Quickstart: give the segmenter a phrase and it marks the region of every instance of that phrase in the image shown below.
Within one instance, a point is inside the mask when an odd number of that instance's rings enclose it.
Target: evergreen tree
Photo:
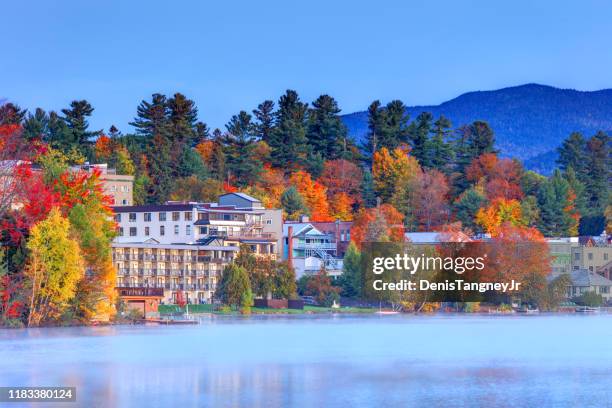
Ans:
[[[304,199],[294,186],[291,186],[282,193],[281,198],[281,204],[284,211],[288,220],[297,220],[300,215],[308,215],[309,211],[307,207]]]
[[[71,102],[69,109],[61,109],[64,117],[62,118],[70,131],[68,134],[70,138],[63,141],[63,147],[66,152],[73,147],[82,152],[87,154],[87,149],[91,142],[91,138],[99,135],[102,131],[88,131],[89,125],[87,118],[91,116],[94,110],[90,103],[85,100],[76,100]]]
[[[408,127],[409,119],[406,113],[406,107],[401,100],[393,100],[386,105],[385,110],[385,125],[383,129],[380,147],[386,147],[391,150],[403,143],[408,143]]]
[[[190,100],[180,93],[176,93],[172,98],[168,99],[167,103],[169,116],[168,118],[171,129],[171,140],[175,145],[177,144],[181,146],[185,145],[191,147],[195,145],[197,135],[196,130],[197,117],[198,111],[194,101]]]
[[[442,115],[434,123],[433,132],[433,136],[430,141],[429,152],[429,163],[431,167],[439,170],[448,175],[450,174],[452,168],[451,167],[455,159],[455,153],[452,146],[448,141],[449,138],[452,131],[451,129],[452,125],[449,119],[448,119]]]
[[[463,193],[455,202],[453,205],[457,220],[461,221],[463,226],[470,229],[474,232],[480,232],[481,229],[475,221],[478,210],[483,206],[486,201],[485,196],[473,188],[470,188]]]
[[[31,141],[39,138],[44,140],[48,139],[49,133],[49,118],[45,111],[40,108],[36,108],[34,115],[29,113],[23,123],[23,136],[26,140]]]
[[[21,124],[25,116],[27,111],[25,109],[21,109],[18,105],[9,102],[0,106],[0,125]]]
[[[268,143],[269,143],[271,135],[274,125],[274,102],[270,100],[266,100],[258,105],[257,109],[253,110],[253,113],[257,121],[255,125],[256,133],[258,135],[259,139]]]
[[[374,181],[372,175],[370,171],[366,169],[363,173],[363,178],[361,190],[363,203],[365,208],[372,208],[376,206],[376,196],[374,186]]]
[[[114,125],[111,125],[110,129],[109,127],[109,137],[112,139],[116,139],[120,137],[121,137],[121,133],[118,128]]]
[[[368,108],[368,128],[367,141],[364,147],[366,153],[366,157],[371,163],[371,159],[375,151],[380,147],[380,140],[383,130],[385,120],[384,119],[384,113],[381,109],[381,102],[377,100],[372,102]]]
[[[416,121],[409,126],[409,137],[412,148],[411,154],[418,160],[421,166],[426,167],[431,167],[429,147],[430,147],[429,138],[430,132],[431,134],[433,117],[431,113],[427,112],[423,112],[417,116]]]
[[[313,108],[309,110],[307,138],[315,153],[320,154],[325,160],[334,160],[341,157],[346,148],[347,129],[339,116],[340,109],[335,99],[328,95],[322,95],[313,102]]]
[[[270,136],[270,143],[272,162],[274,166],[290,171],[303,166],[307,164],[309,149],[306,137],[306,122],[307,104],[301,102],[296,91],[291,90],[287,90],[285,94],[279,98],[279,108],[275,115],[275,126]]]
[[[252,292],[249,277],[247,271],[242,267],[235,264],[231,264],[226,266],[223,272],[219,283],[216,290],[215,297],[223,302],[223,303],[232,307],[238,307],[247,308],[252,306]]]
[[[262,163],[254,158],[255,140],[254,135],[255,127],[251,120],[251,115],[242,110],[238,115],[234,115],[226,125],[228,133],[224,139],[225,147],[224,152],[227,159],[226,170],[230,172],[231,177],[235,179],[235,184],[242,187],[253,185],[257,181],[262,169]]]
[[[570,204],[569,199],[570,188],[569,184],[562,176],[559,170],[556,170],[551,178],[541,186],[538,195],[538,206],[540,209],[540,222],[538,228],[545,236],[566,236],[571,235],[569,232],[575,222],[567,212],[566,209]]]
[[[195,143],[196,145],[210,138],[210,130],[206,123],[200,121],[196,123],[195,128],[196,137],[196,141]]]
[[[166,96],[162,94],[157,93],[152,95],[152,99],[151,102],[143,100],[137,108],[137,117],[129,124],[136,128],[137,134],[151,138],[157,135],[167,139],[170,139],[170,125],[168,119],[168,106]]]
[[[351,242],[348,247],[343,260],[342,288],[344,296],[351,297],[357,297],[361,296],[362,276],[361,257],[361,253],[355,244]]]
[[[561,146],[557,149],[558,155],[557,162],[562,170],[566,170],[571,167],[576,173],[580,180],[584,180],[586,173],[586,141],[581,133],[577,132],[573,132],[568,138],[564,140]]]
[[[586,186],[587,202],[587,207],[591,209],[591,215],[596,215],[601,216],[609,202],[610,197],[609,192],[612,178],[612,161],[610,155],[610,145],[611,141],[609,136],[603,132],[599,132],[587,141],[586,146],[586,166],[585,170],[586,176],[583,180]]]

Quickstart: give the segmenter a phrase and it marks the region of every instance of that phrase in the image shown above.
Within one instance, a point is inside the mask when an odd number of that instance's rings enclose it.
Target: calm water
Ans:
[[[368,316],[364,317],[334,316],[321,317],[205,318],[198,326],[132,326],[93,328],[67,328],[0,331],[0,386],[76,386],[78,402],[64,406],[137,407],[181,407],[222,406],[268,407],[449,406],[612,406],[612,315],[573,316],[557,315],[507,317],[471,316]]]

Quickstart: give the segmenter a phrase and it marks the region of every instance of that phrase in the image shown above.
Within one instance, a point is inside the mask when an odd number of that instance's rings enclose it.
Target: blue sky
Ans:
[[[0,96],[28,108],[61,109],[74,99],[88,99],[96,109],[90,122],[95,129],[107,128],[114,123],[125,133],[140,101],[155,92],[171,93],[180,91],[196,101],[201,119],[213,127],[222,127],[231,115],[242,109],[252,110],[262,99],[276,99],[287,88],[296,89],[308,103],[324,92],[336,97],[345,113],[365,109],[372,100],[402,99],[406,104],[437,104],[467,91],[493,89],[530,82],[587,90],[612,87],[612,23],[612,3],[603,1],[377,1],[166,1],[14,1],[3,4],[0,32],[4,57],[0,60]]]

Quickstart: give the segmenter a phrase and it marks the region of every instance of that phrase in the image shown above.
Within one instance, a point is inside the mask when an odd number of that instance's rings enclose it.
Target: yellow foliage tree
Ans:
[[[70,234],[70,222],[61,215],[58,209],[54,207],[46,218],[33,226],[26,246],[30,252],[26,275],[27,285],[31,288],[28,321],[28,326],[36,326],[51,319],[57,319],[67,309],[77,290],[77,285],[84,274],[84,263],[78,243]]]
[[[522,211],[520,201],[513,199],[510,200],[502,198],[496,198],[487,208],[480,208],[476,215],[476,223],[482,226],[486,232],[494,236],[498,234],[501,226],[506,223],[509,223],[514,226],[519,227],[524,226],[525,222],[522,215]]]
[[[411,182],[420,172],[420,167],[416,159],[408,154],[408,148],[403,146],[395,148],[391,153],[385,146],[373,154],[372,173],[374,181],[374,188],[379,197],[385,202],[389,201],[398,186]]]

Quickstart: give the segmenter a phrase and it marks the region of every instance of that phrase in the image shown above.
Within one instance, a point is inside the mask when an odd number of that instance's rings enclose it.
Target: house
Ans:
[[[74,171],[85,171],[90,173],[96,170],[100,172],[100,179],[104,193],[111,197],[113,207],[114,206],[128,206],[134,204],[133,197],[133,192],[134,176],[128,175],[117,174],[115,169],[109,168],[106,163],[98,164],[91,164],[88,162],[79,166],[74,166],[70,169]]]
[[[593,292],[599,294],[603,297],[605,302],[609,301],[612,297],[612,281],[594,272],[584,269],[577,270],[573,270],[569,275],[572,282],[568,288],[567,297],[570,298],[576,297],[588,292]]]
[[[337,255],[337,245],[334,238],[334,235],[325,233],[316,228],[312,223],[302,223],[288,222],[283,225],[283,259],[286,259],[294,268],[298,279],[304,275],[314,275],[324,266],[328,274],[332,276],[339,276],[342,272],[342,258]]]

